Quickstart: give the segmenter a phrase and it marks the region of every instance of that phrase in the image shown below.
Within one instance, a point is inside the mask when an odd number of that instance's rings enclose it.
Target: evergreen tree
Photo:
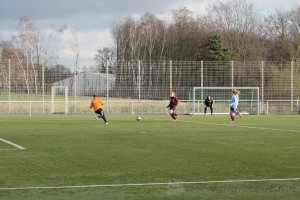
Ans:
[[[204,55],[205,55],[203,59],[209,61],[228,61],[232,60],[232,54],[229,49],[225,48],[222,43],[222,39],[220,35],[216,34],[217,35],[210,36],[207,41],[206,48]]]

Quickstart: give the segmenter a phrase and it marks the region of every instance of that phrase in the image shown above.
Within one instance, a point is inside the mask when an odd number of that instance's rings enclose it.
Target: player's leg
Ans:
[[[242,114],[238,111],[236,110],[235,114],[238,115],[239,115],[240,118],[242,118]]]
[[[174,107],[170,107],[170,111],[168,112],[170,112],[170,116],[174,119],[176,119],[175,115],[174,114]]]
[[[179,115],[175,112],[176,106],[173,106],[172,108],[173,112],[173,116],[171,117],[175,120],[178,120],[179,119]]]
[[[210,106],[211,115],[213,115],[213,108],[214,107]]]
[[[235,123],[235,109],[231,107],[230,110],[230,116],[232,121],[231,122],[231,123]]]
[[[107,121],[103,110],[102,109],[101,107],[100,109],[99,109],[96,111],[94,112],[98,114],[96,117],[97,120],[99,120],[99,118],[102,118],[105,123],[107,124]]]
[[[179,116],[176,112],[175,114],[175,109],[174,107],[174,112],[173,113],[176,121],[177,120],[179,119]]]
[[[207,106],[205,106],[204,111],[204,115],[206,115],[207,111]]]
[[[106,125],[107,123],[107,121],[103,110],[101,109],[103,108],[98,109],[100,110],[100,115],[103,120],[105,123]]]
[[[98,119],[101,118],[100,111],[100,109],[99,109],[94,112],[98,115],[95,116],[96,120],[100,120]]]

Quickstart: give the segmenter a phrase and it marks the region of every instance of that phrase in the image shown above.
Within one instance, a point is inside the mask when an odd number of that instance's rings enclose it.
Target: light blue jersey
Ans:
[[[230,104],[230,106],[236,110],[238,106],[238,103],[239,99],[238,95],[232,95],[232,97],[229,104]]]

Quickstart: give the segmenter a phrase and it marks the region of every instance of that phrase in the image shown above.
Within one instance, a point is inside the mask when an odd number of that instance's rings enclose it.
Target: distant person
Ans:
[[[178,120],[179,118],[179,114],[178,116],[175,112],[176,107],[178,104],[178,100],[174,91],[172,93],[171,91],[169,105],[166,107],[169,108],[169,113],[171,117],[175,120]]]
[[[239,101],[239,97],[240,91],[235,89],[233,90],[232,91],[232,95],[229,105],[230,103],[230,116],[232,121],[231,122],[231,123],[235,123],[235,115],[239,115],[241,119],[242,115],[241,114],[237,109]]]
[[[204,102],[205,107],[204,110],[204,115],[206,115],[207,111],[207,107],[211,108],[210,109],[211,115],[213,115],[213,98],[211,96],[207,96],[207,97]]]
[[[96,115],[95,117],[98,121],[100,117],[101,118],[102,118],[105,124],[108,124],[107,120],[106,120],[104,112],[102,108],[102,106],[106,103],[98,97],[97,94],[93,94],[93,98],[90,104],[90,108],[93,108],[95,113],[99,115]]]

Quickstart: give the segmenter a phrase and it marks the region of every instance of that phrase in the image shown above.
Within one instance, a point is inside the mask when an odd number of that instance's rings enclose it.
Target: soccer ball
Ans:
[[[141,121],[141,117],[139,115],[136,119],[137,121]]]

